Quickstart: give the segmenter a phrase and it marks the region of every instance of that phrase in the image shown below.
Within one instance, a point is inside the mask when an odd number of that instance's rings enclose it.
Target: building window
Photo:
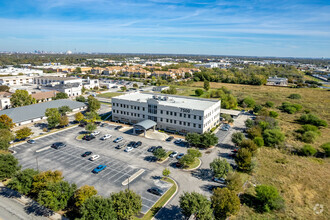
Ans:
[[[174,124],[176,124],[176,120],[174,120]]]
[[[167,124],[169,120],[167,118],[166,120]]]
[[[184,118],[186,118],[186,114],[184,114]]]
[[[189,125],[187,126],[190,126],[190,122],[186,123]]]
[[[145,107],[143,107],[143,111],[145,111]]]
[[[183,124],[181,123],[183,122],[179,121],[179,125]]]
[[[194,115],[194,119],[196,119],[196,115]]]
[[[171,117],[173,114],[172,110],[170,113]]]
[[[170,119],[170,123],[172,123],[172,119]]]
[[[160,114],[163,114],[163,110],[160,110]]]
[[[202,120],[202,118],[203,117],[199,116],[199,120]]]
[[[163,121],[161,117],[160,119],[161,123]]]
[[[180,117],[182,117],[182,113],[180,113]]]
[[[168,113],[170,112],[166,111],[166,115],[170,114]]]
[[[193,125],[194,129],[196,126],[195,122]]]
[[[190,115],[188,113],[188,118],[190,118]]]
[[[186,124],[186,122],[183,122],[184,127]]]
[[[199,124],[199,128],[201,128],[201,124]]]
[[[177,115],[175,111],[174,114],[175,117]]]

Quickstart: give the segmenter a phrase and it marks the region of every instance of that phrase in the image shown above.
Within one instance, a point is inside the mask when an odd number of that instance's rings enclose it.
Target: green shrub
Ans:
[[[271,108],[274,106],[274,102],[270,101],[267,101],[265,104],[266,107]]]
[[[197,89],[196,88],[195,93],[196,96],[200,96],[205,92],[201,89]]]
[[[318,135],[316,132],[312,131],[308,131],[304,133],[303,133],[301,138],[303,142],[308,143],[314,143],[314,142],[316,139]]]
[[[330,155],[330,142],[326,143],[320,146],[320,148],[322,148],[325,152],[325,154],[328,158]]]
[[[262,105],[255,105],[253,109],[254,114],[255,113],[259,113],[263,107]]]
[[[247,97],[243,100],[242,104],[248,106],[246,107],[253,108],[255,105],[255,100],[251,97]]]
[[[263,138],[266,146],[274,147],[275,146],[280,144],[284,141],[285,137],[283,133],[278,129],[268,129],[264,131]]]
[[[314,125],[319,127],[324,126],[322,127],[327,127],[327,122],[325,120],[321,120],[320,118],[315,115],[311,114],[305,114],[303,115],[299,118],[299,121],[304,124],[309,124]]]
[[[273,118],[277,118],[279,114],[275,111],[269,111],[269,116]]]
[[[259,203],[260,207],[260,211],[267,212],[268,212],[275,209],[276,210],[280,209],[284,207],[284,201],[282,197],[280,195],[275,187],[267,185],[259,185],[255,188],[256,192],[256,197]]]
[[[281,106],[279,107],[282,111],[287,113],[289,114],[293,114],[298,111],[302,109],[302,106],[298,104],[293,104],[289,102],[283,102]]]
[[[255,144],[259,147],[265,146],[264,145],[264,141],[262,137],[255,137],[253,140]]]
[[[301,95],[299,94],[290,94],[288,98],[293,99],[301,99]]]
[[[316,154],[317,152],[317,150],[310,145],[304,145],[304,147],[300,150],[302,151],[300,151],[302,155],[307,156],[312,156]]]

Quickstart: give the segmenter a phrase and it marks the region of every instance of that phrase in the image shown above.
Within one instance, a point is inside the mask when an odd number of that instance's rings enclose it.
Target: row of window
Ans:
[[[201,124],[192,123],[183,121],[179,121],[170,119],[164,119],[163,121],[163,118],[160,118],[160,122],[166,121],[166,123],[177,124],[177,121],[179,125],[181,125],[189,127],[192,125],[192,127],[196,128],[198,125],[198,128],[201,128]]]

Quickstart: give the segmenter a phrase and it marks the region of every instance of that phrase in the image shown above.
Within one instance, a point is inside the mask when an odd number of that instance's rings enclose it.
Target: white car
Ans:
[[[175,151],[173,152],[169,155],[172,159],[173,158],[176,157],[178,154],[179,153]]]
[[[122,141],[123,141],[123,137],[119,137],[117,138],[112,142],[118,143]]]
[[[105,134],[101,139],[101,140],[105,140],[111,138],[113,136],[109,134]]]
[[[91,133],[91,135],[96,136],[100,134],[100,132],[99,131],[95,131]]]
[[[89,160],[94,161],[100,158],[100,156],[98,155],[94,155],[90,157]]]
[[[183,140],[184,139],[177,139],[173,142],[176,144],[180,144]]]
[[[133,150],[135,148],[131,147],[128,147],[123,151],[128,152],[129,152]]]

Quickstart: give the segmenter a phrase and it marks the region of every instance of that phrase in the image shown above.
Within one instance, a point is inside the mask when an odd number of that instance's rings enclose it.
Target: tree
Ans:
[[[217,188],[213,191],[213,195],[211,197],[212,208],[214,209],[214,214],[216,219],[223,219],[231,215],[234,215],[238,213],[240,209],[240,200],[235,191],[230,191],[230,190],[226,188]]]
[[[162,176],[168,177],[170,174],[170,170],[166,168],[165,168],[162,173],[164,175]]]
[[[63,99],[67,99],[68,97],[68,95],[67,94],[63,92],[58,92],[60,93],[57,93],[54,99],[54,100]]]
[[[235,161],[239,169],[243,171],[249,171],[251,170],[252,160],[252,154],[248,149],[242,148],[243,149],[239,149],[235,158]]]
[[[55,171],[45,171],[38,174],[33,177],[32,190],[31,192],[37,194],[42,190],[46,188],[46,186],[50,183],[55,183],[59,182],[63,180],[62,172],[57,170]]]
[[[81,68],[82,67],[76,67],[74,72],[77,73],[82,73]]]
[[[206,220],[212,220],[213,218],[213,211],[211,208],[211,202],[203,195],[196,192],[188,193],[189,192],[184,192],[184,194],[180,196],[179,200],[180,206],[182,213],[187,217],[191,217],[189,216],[194,215],[197,219]]]
[[[86,100],[84,96],[81,95],[76,97],[76,101],[81,102],[86,102]]]
[[[69,120],[68,116],[64,115],[63,115],[60,117],[59,126],[63,127],[68,125],[69,124]]]
[[[210,89],[210,85],[209,81],[204,80],[206,81],[204,81],[204,86],[203,86],[206,91],[208,91]]]
[[[89,97],[88,95],[88,111],[90,112],[94,112],[100,109],[101,104],[100,103],[97,99],[90,95]]]
[[[237,172],[232,172],[228,174],[226,180],[227,184],[227,188],[230,190],[235,191],[233,192],[239,193],[242,189],[243,185],[243,181],[240,174]]]
[[[176,94],[177,93],[177,89],[173,86],[170,86],[169,89],[161,91],[163,92],[161,93],[170,94]]]
[[[65,209],[68,205],[68,202],[74,194],[77,188],[78,187],[74,184],[70,184],[66,181],[59,181],[61,182],[50,183],[46,185],[45,189],[41,190],[38,194],[38,198],[37,199],[38,203],[42,205],[55,211],[61,210]]]
[[[138,88],[138,84],[136,83],[134,83],[133,86],[134,88]]]
[[[250,108],[253,108],[255,105],[255,100],[251,97],[246,97],[243,101],[243,105],[245,105]]]
[[[84,119],[84,115],[80,112],[79,112],[75,114],[75,120],[79,122],[83,120]]]
[[[83,185],[74,193],[74,196],[75,206],[79,208],[86,200],[97,194],[97,190],[93,187],[95,186]]]
[[[166,151],[162,148],[157,148],[157,149],[153,151],[153,155],[159,160],[165,157],[166,155]]]
[[[127,87],[125,85],[119,88],[123,91],[123,92],[127,90]]]
[[[240,148],[244,148],[249,150],[252,154],[253,156],[257,150],[258,147],[252,140],[248,139],[244,139],[239,145]]]
[[[210,167],[213,173],[216,178],[224,178],[226,177],[228,173],[232,171],[232,167],[231,166],[227,161],[226,159],[216,158],[210,163]]]
[[[253,140],[255,144],[259,147],[265,146],[264,145],[264,141],[262,137],[255,137]]]
[[[204,148],[208,148],[217,144],[218,142],[218,137],[215,136],[215,134],[208,132],[201,134],[201,147]]]
[[[201,135],[197,133],[188,133],[185,138],[186,141],[192,146],[196,146],[196,147],[200,146],[201,142]]]
[[[200,96],[205,92],[201,89],[197,89],[196,88],[195,93],[196,96]]]
[[[28,137],[33,134],[32,130],[30,128],[26,127],[23,127],[25,128],[20,129],[15,132],[16,134],[16,139],[20,140],[23,139],[24,139]]]
[[[190,154],[187,154],[183,156],[183,157],[179,159],[179,163],[184,167],[186,167],[194,163],[195,159],[195,157],[194,156]]]
[[[85,130],[91,133],[93,131],[97,128],[97,125],[93,123],[89,123],[85,126]]]
[[[46,117],[47,115],[48,128],[53,129],[51,128],[55,128],[60,122],[61,115],[58,110],[57,108],[47,108],[45,114]]]
[[[279,209],[283,207],[284,205],[284,201],[282,197],[279,194],[276,188],[272,186],[266,185],[257,185],[255,189],[256,193],[256,197],[259,203],[261,210],[267,212],[274,209]]]
[[[275,146],[280,144],[284,141],[285,137],[283,133],[278,129],[268,129],[264,131],[263,136],[264,141],[266,146],[274,147]]]
[[[0,116],[0,129],[9,129],[9,130],[13,128],[15,125],[15,123],[13,123],[12,119],[5,114],[4,114]]]
[[[10,145],[10,140],[11,142],[14,138],[14,137],[10,130],[6,129],[0,129],[0,149],[2,150],[6,150],[8,149]]]
[[[7,186],[12,189],[17,191],[22,194],[26,195],[30,193],[32,189],[32,187],[33,177],[38,174],[38,171],[31,169],[26,169],[21,171],[20,171],[16,174],[14,176],[10,181]]]
[[[87,89],[83,86],[82,85],[81,93],[84,94],[85,94],[85,93]]]
[[[72,109],[68,106],[62,106],[58,108],[59,113],[63,116],[67,114],[65,113],[72,112]]]
[[[314,156],[317,152],[317,150],[313,147],[310,145],[304,145],[300,152],[301,152],[302,155],[307,156]]]
[[[232,123],[234,121],[231,116],[232,115],[226,114],[221,114],[221,115],[224,119],[226,121],[229,123]]]
[[[33,104],[33,99],[31,95],[29,95],[28,91],[24,90],[16,90],[15,93],[13,93],[10,100],[11,102],[12,107],[18,107]]]
[[[3,179],[11,178],[16,172],[20,170],[21,167],[20,167],[17,159],[11,154],[0,154],[0,181],[5,180]]]
[[[82,205],[79,212],[80,212],[81,216],[80,220],[89,220],[102,219],[113,220],[117,220],[117,216],[113,206],[113,201],[109,198],[103,198],[99,196],[92,196],[92,197],[86,200]]]
[[[201,157],[202,155],[202,153],[196,148],[190,148],[189,150],[188,148],[187,154],[191,155],[195,158]]]
[[[125,191],[121,191],[117,193],[113,193],[110,195],[111,199],[113,202],[113,207],[117,215],[117,218],[123,220],[130,219],[135,215],[139,213],[142,207],[142,201],[141,196],[135,193],[134,191],[126,189]]]
[[[250,119],[247,119],[245,122],[245,126],[248,128],[252,128],[250,127],[254,126],[254,121]]]
[[[9,87],[5,85],[0,85],[0,92],[9,92],[10,87]]]
[[[323,144],[319,147],[322,148],[324,150],[326,157],[329,157],[330,155],[330,142]]]
[[[100,116],[96,113],[98,112],[92,111],[90,112],[86,112],[85,117],[87,121],[88,119],[88,121],[93,123],[95,120],[99,120],[100,118]]]
[[[232,134],[232,142],[236,145],[240,144],[243,140],[245,137],[245,135],[241,132],[236,132]]]

